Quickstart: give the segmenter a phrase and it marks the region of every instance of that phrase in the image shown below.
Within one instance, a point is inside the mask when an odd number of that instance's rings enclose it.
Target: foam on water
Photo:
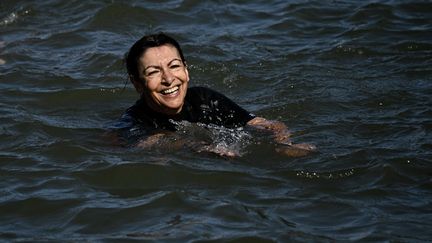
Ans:
[[[197,123],[196,124],[185,121],[175,121],[171,120],[172,123],[176,125],[177,131],[171,135],[173,139],[184,140],[186,137],[187,143],[186,145],[197,151],[206,152],[213,152],[222,155],[225,153],[229,153],[235,156],[240,156],[248,151],[245,150],[251,141],[252,135],[242,128],[228,128],[216,125]]]

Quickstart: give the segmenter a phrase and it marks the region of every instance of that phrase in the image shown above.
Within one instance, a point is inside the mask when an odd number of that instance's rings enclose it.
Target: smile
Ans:
[[[167,95],[172,94],[178,91],[179,89],[178,85],[177,87],[176,85],[175,87],[161,91],[161,92],[163,95]]]

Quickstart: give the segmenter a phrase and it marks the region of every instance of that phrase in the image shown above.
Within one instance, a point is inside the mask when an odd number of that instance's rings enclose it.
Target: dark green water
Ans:
[[[424,242],[432,239],[432,5],[429,1],[210,1],[185,0],[159,1],[27,1],[1,0],[0,8],[0,241],[94,241],[253,242],[330,242],[349,241],[372,242]],[[283,121],[293,130],[295,142],[312,142],[318,146],[320,152],[303,158],[288,158],[274,152],[268,138],[223,131],[215,135],[217,142],[235,139],[244,157],[229,159],[164,146],[156,150],[146,151],[118,146],[107,133],[109,127],[138,97],[130,83],[125,88],[126,76],[122,63],[123,54],[141,35],[161,31],[171,34],[182,44],[190,68],[191,84],[210,87],[224,93],[255,114]],[[186,129],[186,136],[192,136],[196,127]]]

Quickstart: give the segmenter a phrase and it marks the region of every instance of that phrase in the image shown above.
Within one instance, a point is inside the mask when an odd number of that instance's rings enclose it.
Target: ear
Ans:
[[[140,80],[139,78],[134,78],[132,75],[130,78],[137,92],[141,95],[143,94],[145,87],[145,81]]]

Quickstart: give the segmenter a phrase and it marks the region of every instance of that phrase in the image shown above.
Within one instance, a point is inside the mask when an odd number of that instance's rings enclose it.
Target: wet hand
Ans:
[[[206,152],[218,155],[218,156],[230,158],[240,157],[241,156],[239,152],[237,151],[231,150],[230,148],[217,144],[219,145],[206,145],[201,147],[196,151],[199,152]]]
[[[140,140],[136,146],[140,148],[149,148],[155,145],[161,141],[161,140],[165,135],[161,133],[158,133],[145,138],[145,139]]]
[[[279,146],[275,149],[276,151],[277,152],[286,156],[293,157],[302,157],[310,154],[317,151],[317,149],[315,145],[304,143],[299,143],[301,144],[297,144],[285,145],[283,144]]]
[[[287,145],[291,145],[293,144],[290,138],[291,136],[291,132],[287,130],[285,130],[281,132],[274,135],[274,141],[279,144]]]

